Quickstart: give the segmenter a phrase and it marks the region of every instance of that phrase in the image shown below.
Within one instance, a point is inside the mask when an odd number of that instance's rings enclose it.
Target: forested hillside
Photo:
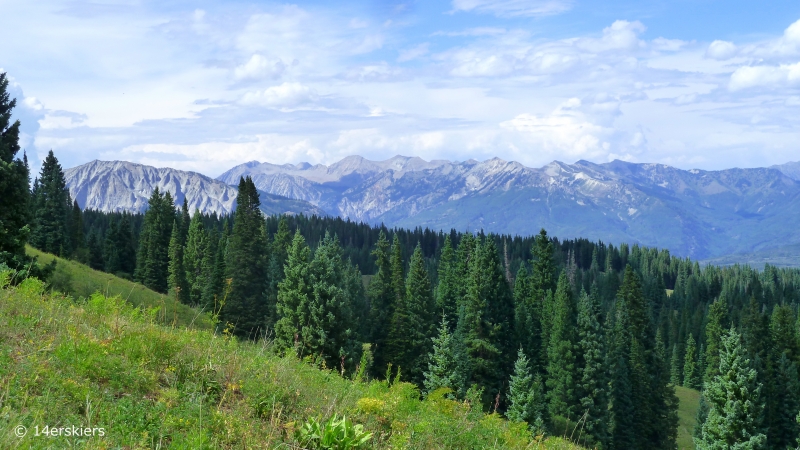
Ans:
[[[703,390],[695,441],[698,448],[785,448],[795,445],[800,432],[796,418],[800,412],[798,305],[800,298],[800,269],[703,266],[660,249],[577,240],[559,240],[542,230],[535,236],[504,236],[478,232],[388,229],[332,218],[295,216],[263,217],[258,190],[250,177],[239,180],[237,206],[233,216],[207,216],[176,205],[170,192],[154,191],[144,215],[110,214],[80,210],[70,198],[59,163],[51,151],[30,193],[17,189],[18,201],[2,205],[3,222],[14,225],[3,233],[3,261],[14,269],[27,267],[16,243],[26,239],[37,248],[127,277],[190,306],[218,314],[220,331],[247,340],[269,343],[270,352],[298,358],[343,376],[408,382],[417,387],[408,394],[423,397],[436,393],[527,424],[532,436],[544,433],[570,437],[589,447],[616,449],[676,448],[678,401],[675,385]],[[13,167],[24,184],[28,165],[15,158],[16,150],[3,152],[4,167]]]

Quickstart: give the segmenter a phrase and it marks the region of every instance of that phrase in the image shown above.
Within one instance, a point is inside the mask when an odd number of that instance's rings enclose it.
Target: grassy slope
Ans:
[[[184,326],[190,324],[194,327],[201,328],[211,328],[211,322],[208,315],[177,302],[172,298],[149,289],[140,284],[100,271],[94,270],[85,265],[72,261],[60,258],[28,246],[26,250],[29,255],[37,257],[40,263],[47,264],[53,260],[57,261],[56,270],[51,280],[54,288],[58,290],[69,294],[76,298],[87,298],[97,291],[109,296],[119,296],[128,301],[134,306],[147,308],[160,307],[160,322],[169,324],[174,321],[176,325]]]
[[[210,331],[160,325],[155,314],[133,307],[123,300],[96,294],[83,301],[48,293],[42,283],[30,278],[17,287],[5,287],[0,273],[0,448],[218,448],[292,448],[292,429],[312,416],[328,417],[336,412],[365,425],[374,435],[370,445],[377,448],[535,448],[572,449],[577,447],[555,438],[532,444],[530,435],[522,426],[510,424],[497,416],[471,411],[467,405],[439,398],[420,401],[414,387],[405,383],[354,382],[291,358],[273,357],[267,344],[245,343]],[[106,436],[89,438],[33,436],[36,425],[104,427]],[[28,435],[21,439],[13,435],[18,424],[28,427]]]
[[[699,399],[700,395],[699,391],[683,387],[676,387],[676,393],[679,399],[679,409],[678,413],[679,417],[678,444],[678,449],[683,450],[688,449],[693,450],[695,447],[692,438],[694,427],[696,423],[696,416],[699,405]]]

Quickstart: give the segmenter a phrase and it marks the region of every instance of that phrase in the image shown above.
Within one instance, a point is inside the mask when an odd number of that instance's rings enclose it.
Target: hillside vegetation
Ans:
[[[511,424],[495,414],[485,414],[463,402],[447,400],[439,392],[420,402],[418,389],[407,383],[351,381],[330,370],[320,369],[291,357],[273,357],[268,343],[240,342],[229,334],[159,324],[159,307],[134,307],[120,298],[96,294],[77,300],[57,293],[47,294],[45,284],[31,277],[15,287],[9,286],[10,271],[0,274],[0,448],[275,448],[296,448],[295,431],[312,418],[327,419],[337,414],[363,426],[372,435],[365,448],[537,448],[568,449],[577,447],[559,438],[540,439],[531,435],[524,424]],[[105,436],[43,436],[44,427],[102,427]],[[18,438],[14,431],[19,424],[28,427],[26,437]]]
[[[76,298],[87,298],[96,292],[100,292],[108,296],[119,296],[136,307],[150,308],[159,307],[159,317],[160,323],[170,324],[174,322],[178,326],[190,326],[206,330],[212,326],[209,314],[195,309],[175,301],[172,297],[151,290],[140,284],[100,271],[91,269],[87,266],[74,261],[58,257],[27,246],[26,251],[28,255],[37,258],[38,262],[45,265],[56,261],[55,271],[49,280],[52,287]]]

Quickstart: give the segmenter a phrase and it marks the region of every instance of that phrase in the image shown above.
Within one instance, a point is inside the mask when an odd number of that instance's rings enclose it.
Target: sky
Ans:
[[[278,164],[303,162],[329,164],[353,154],[380,161],[398,154],[426,159],[483,160],[497,157],[537,168],[554,160],[570,163],[583,159],[599,163],[616,159],[711,170],[735,167],[759,167],[800,160],[800,3],[796,0],[747,1],[733,0],[587,0],[311,1],[287,3],[263,1],[101,0],[0,0],[0,28],[5,36],[0,47],[0,70],[8,73],[23,132],[21,143],[35,168],[52,148],[65,169],[94,160],[120,160],[218,175],[234,165],[253,160]]]

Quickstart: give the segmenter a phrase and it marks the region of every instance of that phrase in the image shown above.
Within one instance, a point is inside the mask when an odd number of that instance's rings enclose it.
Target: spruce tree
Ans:
[[[448,388],[453,391],[448,397],[453,398],[464,381],[459,378],[453,335],[450,333],[446,315],[442,314],[442,319],[438,331],[438,335],[432,338],[433,348],[428,360],[428,367],[424,374],[424,385],[426,394],[429,394],[437,389],[444,388]]]
[[[766,437],[761,431],[761,421],[763,406],[761,398],[761,385],[757,384],[756,372],[752,367],[750,359],[746,357],[739,333],[732,328],[721,338],[719,350],[719,365],[715,376],[706,382],[704,396],[708,405],[708,415],[702,426],[701,435],[694,441],[698,450],[735,449],[765,449]]]
[[[683,360],[680,355],[678,345],[674,343],[673,347],[672,354],[670,362],[670,383],[674,386],[683,386]]]
[[[600,307],[597,289],[593,287],[591,296],[582,290],[578,304],[577,330],[579,342],[576,348],[579,358],[579,375],[577,389],[580,411],[584,416],[584,429],[585,443],[600,448],[606,448],[608,440],[607,419],[608,400],[605,358],[606,358],[603,331],[599,321],[600,315]]]
[[[575,389],[577,385],[573,333],[576,327],[572,305],[571,290],[566,272],[562,272],[559,278],[554,299],[554,313],[548,346],[547,385],[548,390],[549,410],[551,417],[559,416],[570,419],[575,418],[576,410],[576,394]]]
[[[140,239],[140,244],[136,264],[135,279],[151,289],[163,293],[167,293],[167,285],[169,258],[169,243],[172,232],[172,225],[176,218],[172,195],[168,192],[162,193],[156,187],[148,201],[148,209],[145,214]]]
[[[392,289],[395,295],[394,303],[399,304],[403,301],[405,293],[405,275],[403,259],[403,249],[397,233],[395,232],[391,249],[391,258],[390,262],[391,274],[391,281]]]
[[[534,376],[531,370],[529,360],[520,347],[509,384],[508,407],[505,417],[514,422],[527,422],[536,431],[543,431],[546,412],[543,384],[539,376]]]
[[[438,266],[438,284],[436,290],[436,311],[444,314],[448,322],[454,326],[457,320],[457,312],[459,300],[458,296],[460,279],[457,272],[456,263],[456,253],[452,246],[450,236],[446,234]]]
[[[778,358],[774,372],[772,390],[778,395],[771,401],[770,424],[768,432],[768,447],[778,449],[789,449],[800,437],[800,427],[795,419],[796,411],[800,411],[800,379],[798,375],[797,365],[789,359],[788,352],[782,352]]]
[[[183,264],[183,247],[181,244],[181,228],[177,221],[174,221],[169,246],[169,268],[168,287],[170,294],[174,295],[175,299],[185,304],[188,303],[188,297],[189,291],[187,286]]]
[[[433,331],[430,319],[433,314],[433,301],[432,292],[420,245],[418,244],[413,253],[405,286],[405,294],[398,302],[393,313],[387,344],[387,350],[389,361],[396,367],[400,367],[407,380],[422,385],[424,368],[427,364],[425,357],[430,351],[430,339]]]
[[[103,250],[98,238],[96,230],[92,229],[87,240],[87,244],[89,255],[88,265],[93,269],[98,270],[104,270],[105,265],[103,255]]]
[[[338,367],[350,357],[347,350],[355,347],[351,341],[356,339],[354,323],[352,321],[352,294],[346,290],[346,269],[338,239],[326,232],[316,251],[309,267],[312,289],[308,304],[308,321],[300,328],[300,336],[303,348],[308,354],[324,360],[328,367]]]
[[[84,232],[84,228],[81,209],[76,200],[74,200],[71,208],[70,231],[70,239],[73,249],[72,257],[83,264],[88,263],[88,250],[86,246],[86,242]]]
[[[693,336],[690,334],[687,340],[684,360],[683,381],[683,386],[692,389],[699,389],[700,385],[699,372],[697,367],[696,354],[696,343]]]
[[[30,231],[28,226],[29,198],[29,172],[26,162],[16,157],[20,149],[19,143],[20,121],[11,121],[12,111],[16,105],[16,99],[11,99],[7,89],[9,82],[5,72],[0,72],[0,263],[16,269],[22,269],[26,264],[25,247]]]
[[[67,226],[72,207],[72,203],[61,166],[51,149],[44,161],[33,195],[34,211],[30,241],[33,246],[45,252],[67,257],[71,254],[71,244]]]
[[[259,194],[250,176],[240,179],[237,200],[237,205],[234,217],[233,231],[229,239],[226,260],[226,278],[231,279],[230,290],[225,304],[221,312],[221,320],[234,325],[235,334],[244,337],[259,338],[265,331],[267,309],[265,296],[267,264],[269,256],[264,229],[266,225],[260,207]]]
[[[310,320],[309,301],[312,291],[312,282],[310,270],[310,250],[299,230],[297,230],[288,251],[286,263],[284,267],[284,276],[278,287],[277,320],[275,327],[275,339],[274,343],[278,352],[286,352],[292,350],[299,356],[304,353],[306,349],[300,348],[300,328]]]
[[[532,314],[533,320],[529,346],[540,349],[539,360],[539,366],[544,368],[547,364],[547,357],[548,341],[552,318],[552,295],[556,287],[555,266],[553,259],[553,246],[545,230],[541,229],[539,234],[535,236],[532,251],[533,258],[531,262],[532,271],[530,275],[530,283]]]
[[[727,316],[728,310],[727,302],[724,295],[718,298],[709,308],[708,319],[705,329],[705,356],[704,360],[706,365],[705,372],[703,376],[703,380],[711,380],[718,374],[719,366],[719,355],[721,340],[726,331],[728,324]]]
[[[206,284],[204,265],[210,253],[209,243],[210,239],[206,232],[199,209],[196,209],[190,221],[185,244],[184,261],[185,278],[189,289],[186,296],[191,304],[197,305],[201,303],[202,293]]]
[[[389,331],[389,325],[391,320],[396,299],[392,282],[392,275],[390,259],[390,247],[383,230],[381,230],[374,249],[371,254],[375,257],[377,269],[375,274],[371,278],[367,293],[370,300],[370,304],[368,316],[369,328],[369,339],[373,345],[374,357],[372,368],[374,378],[383,375],[388,363],[386,356],[386,342]]]

